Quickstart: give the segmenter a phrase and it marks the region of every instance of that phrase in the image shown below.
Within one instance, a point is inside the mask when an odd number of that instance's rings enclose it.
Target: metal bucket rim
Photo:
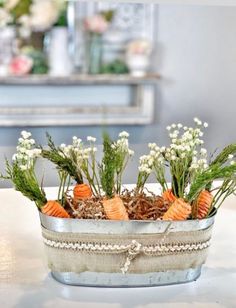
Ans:
[[[107,220],[81,219],[75,219],[71,218],[67,219],[48,216],[40,212],[41,225],[45,228],[52,231],[57,232],[85,233],[116,234],[148,234],[161,233],[165,232],[166,228],[170,228],[171,232],[192,231],[196,231],[206,229],[214,224],[215,215],[205,219],[197,220],[199,219],[194,220],[176,221],[147,220],[143,221],[139,220],[119,221]]]
[[[201,219],[197,219],[177,220],[170,220],[172,221],[166,220],[133,220],[123,221],[119,220],[101,219],[90,219],[70,218],[63,218],[51,216],[45,214],[41,212],[39,212],[40,218],[41,220],[41,217],[45,217],[48,219],[63,221],[77,221],[78,223],[82,221],[87,222],[101,222],[105,224],[110,222],[119,224],[121,222],[125,224],[129,224],[130,222],[145,223],[170,223],[168,222],[175,223],[179,223],[179,222],[183,223],[187,223],[191,221],[195,221],[199,222],[208,221],[215,217],[217,213],[217,211],[215,211],[214,214],[209,217]]]

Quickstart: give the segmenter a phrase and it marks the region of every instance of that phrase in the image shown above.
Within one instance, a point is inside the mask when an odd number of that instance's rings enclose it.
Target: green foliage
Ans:
[[[210,214],[213,208],[215,208],[218,210],[219,208],[227,197],[231,195],[236,193],[236,175],[234,174],[233,176],[225,179],[215,195],[210,209],[209,210],[208,214]]]
[[[214,164],[208,168],[196,177],[194,181],[191,185],[190,190],[186,198],[187,201],[191,203],[198,195],[208,184],[213,182],[215,180],[225,179],[224,180],[230,179],[235,175],[236,169],[236,165],[224,166],[223,167],[218,164]]]
[[[48,66],[47,59],[45,55],[41,50],[33,48],[34,47],[27,47],[23,49],[23,53],[32,58],[33,62],[33,67],[31,71],[31,74],[45,74],[47,73],[49,68]]]
[[[5,179],[11,180],[17,191],[19,191],[26,197],[32,201],[34,201],[39,209],[44,205],[47,201],[44,190],[39,186],[37,179],[34,173],[33,169],[26,170],[22,170],[19,166],[17,162],[12,163],[12,165],[10,164],[8,160],[6,160],[6,171],[7,175],[6,176],[0,175],[0,178]]]
[[[229,155],[236,155],[236,143],[232,144],[231,144],[225,147],[219,155],[212,161],[210,165],[212,166],[213,165],[219,164],[221,165],[225,163],[228,159]]]
[[[122,61],[118,59],[117,59],[112,62],[107,64],[102,65],[101,70],[101,74],[127,74],[129,71],[127,65]]]
[[[67,5],[65,1],[65,5],[63,9],[60,14],[58,19],[54,26],[63,27],[67,27],[68,23],[67,14]]]
[[[236,155],[236,143],[232,144],[231,144],[225,147],[211,163],[210,165],[211,167],[215,165],[222,165],[226,163],[228,159],[229,155]],[[211,182],[207,184],[206,189],[209,190],[210,190],[212,186],[212,182]]]
[[[107,11],[102,11],[100,12],[103,17],[104,17],[107,22],[111,22],[113,20],[114,14],[114,10],[105,10]]]
[[[11,12],[14,17],[15,21],[16,20],[22,16],[24,15],[28,15],[30,12],[30,7],[32,3],[32,0],[20,0],[17,4],[12,10]]]
[[[100,179],[102,187],[105,193],[108,198],[112,198],[114,193],[115,179],[116,166],[115,155],[115,151],[113,147],[112,146],[112,142],[108,134],[104,132],[103,139],[103,153],[104,153],[101,165],[100,166]]]
[[[53,141],[51,136],[47,133],[46,135],[48,140],[49,151],[42,148],[42,157],[46,158],[47,159],[56,165],[58,170],[62,172],[65,172],[75,179],[75,180],[78,184],[82,184],[83,182],[83,178],[81,172],[78,172],[77,167],[73,162],[71,158],[67,157],[62,150],[58,147],[56,147]]]

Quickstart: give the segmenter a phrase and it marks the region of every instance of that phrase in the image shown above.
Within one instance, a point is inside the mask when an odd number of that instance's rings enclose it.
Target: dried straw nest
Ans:
[[[170,205],[168,202],[164,201],[162,197],[154,195],[154,194],[148,191],[137,194],[133,191],[124,190],[120,196],[126,208],[130,220],[155,220],[160,219],[168,209]],[[107,219],[102,203],[103,197],[93,197],[86,199],[80,200],[76,202],[71,196],[67,196],[67,209],[70,213],[71,217],[81,219]]]

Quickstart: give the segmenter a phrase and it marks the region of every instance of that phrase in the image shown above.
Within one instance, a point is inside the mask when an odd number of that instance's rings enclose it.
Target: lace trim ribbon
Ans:
[[[62,242],[48,239],[44,237],[44,244],[50,247],[60,249],[66,249],[79,251],[83,251],[97,253],[127,253],[127,257],[124,266],[120,269],[124,275],[128,270],[132,260],[141,253],[143,253],[146,255],[152,256],[168,254],[176,254],[186,252],[200,251],[209,247],[210,245],[210,239],[202,242],[194,243],[160,243],[156,245],[143,245],[136,240],[132,240],[130,244],[126,245],[108,244],[101,243],[83,242]]]

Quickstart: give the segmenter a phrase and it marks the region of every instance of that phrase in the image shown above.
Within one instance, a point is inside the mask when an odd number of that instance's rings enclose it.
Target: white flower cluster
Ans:
[[[30,10],[31,15],[30,16],[30,24],[32,28],[33,29],[37,31],[44,31],[48,29],[53,26],[54,23],[58,20],[60,13],[63,8],[65,2],[62,0],[33,0]]]
[[[144,173],[149,174],[152,172],[154,165],[155,167],[156,168],[162,168],[164,165],[165,160],[163,154],[165,152],[166,148],[157,146],[156,143],[149,143],[148,146],[150,150],[149,155],[144,155],[140,157],[140,160],[139,171]]]
[[[166,150],[166,147],[160,147],[155,144],[157,143],[149,143],[148,146],[150,148],[150,152],[149,154],[152,159],[159,164],[163,164],[165,160],[163,156],[163,154]]]
[[[61,144],[60,148],[64,154],[65,155],[68,157],[70,157],[72,152],[76,154],[78,163],[88,159],[90,155],[95,153],[96,151],[97,153],[97,149],[94,145],[95,141],[96,143],[96,138],[88,135],[87,140],[90,144],[90,146],[89,147],[85,147],[81,139],[75,136],[72,139],[72,143],[71,145]]]
[[[33,165],[35,161],[35,159],[39,157],[41,154],[41,149],[34,148],[35,144],[35,140],[31,138],[31,133],[26,131],[21,131],[21,136],[18,140],[18,146],[16,147],[17,153],[13,155],[12,159],[18,163],[21,169],[21,170],[25,170],[30,169]]]
[[[201,148],[200,151],[200,158],[196,157],[198,156],[193,156],[192,161],[190,168],[190,170],[192,170],[200,172],[208,168],[209,166],[207,160],[207,150],[205,148]],[[197,150],[196,152],[195,150],[193,154],[198,154]]]
[[[115,142],[113,143],[112,147],[118,151],[125,153],[126,153],[130,156],[132,156],[134,155],[134,151],[129,148],[129,142],[128,137],[129,139],[129,133],[125,131],[123,131],[119,133],[119,139]]]
[[[171,126],[167,126],[167,130],[169,131],[169,136],[171,140],[171,144],[169,148],[166,149],[165,156],[168,161],[175,161],[180,159],[184,159],[197,154],[196,148],[204,143],[203,139],[199,139],[203,136],[203,133],[199,126],[203,126],[206,127],[208,126],[207,122],[203,123],[198,118],[194,118],[194,122],[196,123],[198,127],[194,128],[184,126],[180,123],[176,124],[172,124]],[[203,165],[206,163],[202,161],[201,164]],[[182,134],[180,133],[182,129]]]
[[[233,159],[235,158],[234,155],[230,154],[228,157],[228,158],[230,165],[235,165],[236,163],[236,161]]]
[[[198,126],[202,126],[203,125],[206,129],[208,127],[208,123],[206,122],[202,123],[201,119],[200,121],[196,116],[194,119],[194,121]]]
[[[139,168],[138,166],[139,172],[140,172],[144,173],[148,175],[152,172],[153,165],[154,161],[153,157],[150,156],[152,155],[144,155],[140,157],[139,162]]]
[[[0,7],[0,29],[4,27],[12,22],[12,17],[8,11],[3,8]]]
[[[17,24],[21,25],[20,32],[26,35],[30,35],[31,31],[41,31],[43,32],[51,28],[57,21],[61,13],[65,9],[66,1],[62,0],[32,0],[31,3],[26,4],[25,11],[28,11],[28,13],[19,16],[17,20]],[[3,27],[9,24],[13,21],[15,17],[14,15],[14,11],[21,1],[22,0],[6,0],[4,1],[0,1],[0,27]]]

